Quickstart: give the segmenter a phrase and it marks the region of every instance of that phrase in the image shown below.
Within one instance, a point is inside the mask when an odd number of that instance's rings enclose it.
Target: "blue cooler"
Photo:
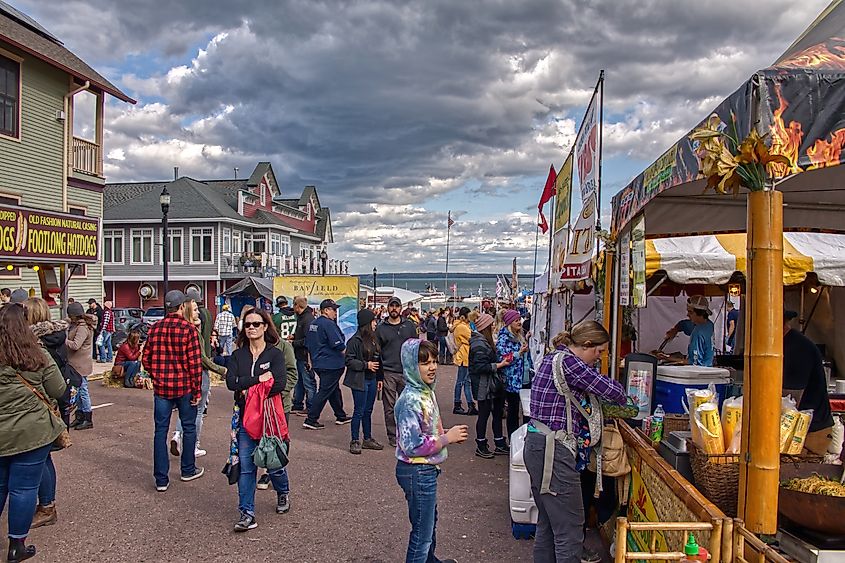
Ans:
[[[680,414],[685,414],[686,397],[685,388],[704,389],[713,384],[719,397],[719,406],[725,400],[728,387],[731,383],[730,372],[724,368],[683,365],[681,366],[664,365],[658,366],[653,405],[661,404],[667,413]]]

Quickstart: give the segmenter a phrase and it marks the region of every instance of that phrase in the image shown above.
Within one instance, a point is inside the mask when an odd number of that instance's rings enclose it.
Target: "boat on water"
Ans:
[[[446,303],[446,295],[443,291],[438,291],[434,285],[427,284],[425,290],[419,293],[422,297],[421,303]]]
[[[484,295],[483,284],[479,285],[478,295],[471,295],[462,299],[462,303],[473,304],[479,304],[485,299]]]

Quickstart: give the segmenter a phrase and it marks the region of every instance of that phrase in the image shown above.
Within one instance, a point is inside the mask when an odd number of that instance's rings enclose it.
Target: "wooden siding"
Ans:
[[[68,79],[66,74],[1,42],[1,47],[24,58],[21,68],[22,86],[20,141],[0,136],[0,192],[7,192],[21,195],[21,205],[47,210],[62,211],[62,184],[64,172],[62,165],[63,133],[64,122],[56,119],[56,112],[63,109],[63,97],[68,88]]]
[[[104,292],[102,275],[103,271],[102,262],[102,254],[97,264],[91,264],[87,266],[86,276],[72,279],[68,287],[68,295],[79,301],[86,301],[90,298],[95,298],[99,301],[103,301]],[[68,205],[74,207],[81,207],[86,209],[86,216],[101,217],[103,208],[103,197],[101,193],[76,187],[68,186]]]

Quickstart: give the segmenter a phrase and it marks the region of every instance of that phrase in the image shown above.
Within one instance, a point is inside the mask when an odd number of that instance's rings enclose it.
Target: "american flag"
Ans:
[[[455,223],[454,220],[451,219],[451,211],[448,212],[447,228],[451,228]]]

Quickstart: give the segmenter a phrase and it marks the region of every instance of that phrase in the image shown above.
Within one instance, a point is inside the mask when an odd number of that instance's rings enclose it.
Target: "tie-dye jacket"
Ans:
[[[444,432],[434,391],[434,384],[429,385],[423,382],[419,370],[418,356],[420,341],[416,339],[409,339],[402,345],[401,356],[405,380],[405,386],[393,409],[397,427],[397,439],[396,458],[404,463],[437,465],[446,460],[448,440]]]
[[[511,364],[499,371],[505,376],[506,388],[507,392],[512,393],[517,393],[522,389],[523,385],[524,370],[533,368],[529,351],[527,351],[521,355],[519,354],[522,344],[505,326],[501,328],[497,336],[497,361],[502,361],[508,353],[513,353],[513,360]]]

